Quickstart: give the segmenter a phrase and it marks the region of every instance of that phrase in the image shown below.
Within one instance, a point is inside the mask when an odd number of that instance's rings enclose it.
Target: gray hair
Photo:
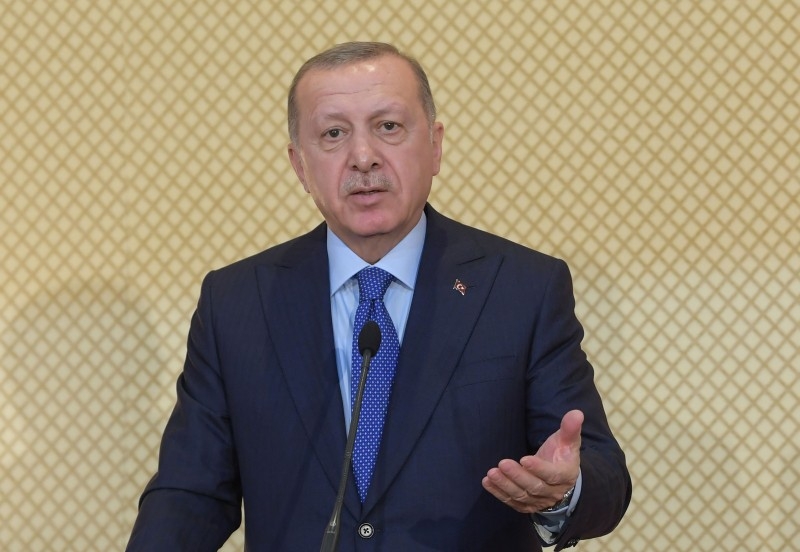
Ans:
[[[333,47],[311,58],[303,64],[294,77],[289,90],[288,101],[288,130],[291,142],[298,145],[298,121],[299,115],[296,96],[296,89],[303,76],[308,72],[314,69],[332,69],[387,55],[399,57],[409,63],[418,81],[420,99],[430,127],[436,119],[436,109],[427,75],[417,60],[401,52],[393,45],[380,42],[347,42]]]

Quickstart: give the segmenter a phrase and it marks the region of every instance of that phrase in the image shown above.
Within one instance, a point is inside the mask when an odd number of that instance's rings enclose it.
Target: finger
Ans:
[[[504,503],[508,504],[516,501],[507,493],[507,492],[500,487],[495,484],[488,476],[483,478],[482,483],[483,488],[495,497],[495,498]]]
[[[548,462],[556,463],[563,462],[574,463],[579,456],[580,452],[581,438],[581,430],[584,418],[583,413],[579,410],[573,410],[566,413],[563,417],[560,424],[559,429],[549,436],[542,444],[536,452],[535,456]]]
[[[507,499],[518,500],[523,499],[525,495],[525,491],[511,479],[498,467],[490,469],[485,478],[492,489],[496,490],[496,496],[502,500]]]
[[[575,448],[579,448],[580,446],[582,425],[584,420],[584,415],[582,411],[578,410],[573,410],[566,413],[562,419],[560,427],[561,438],[563,443]]]
[[[507,497],[516,502],[525,502],[530,496],[529,489],[535,488],[535,485],[540,482],[531,476],[526,474],[525,470],[516,462],[512,460],[506,459],[501,461],[497,468],[492,468],[487,474],[488,481],[492,484],[493,488],[497,489],[501,495],[501,500]]]
[[[521,464],[526,471],[549,486],[572,486],[577,476],[577,465],[579,465],[579,461],[575,461],[575,465],[549,462],[537,456],[529,456],[521,459]]]
[[[497,470],[515,487],[526,490],[535,488],[542,483],[538,477],[519,462],[505,458],[498,463]]]
[[[507,477],[497,468],[492,468],[482,480],[483,488],[498,500],[517,511],[523,513],[529,514],[539,510],[546,506],[549,500],[535,497],[531,495],[528,491],[520,487]]]

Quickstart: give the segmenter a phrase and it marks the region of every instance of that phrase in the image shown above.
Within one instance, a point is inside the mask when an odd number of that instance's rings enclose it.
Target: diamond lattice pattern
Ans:
[[[135,515],[137,497],[155,467],[157,442],[174,398],[174,382],[182,363],[188,324],[203,273],[311,228],[320,218],[293,175],[285,151],[285,93],[294,71],[305,58],[334,43],[358,38],[391,41],[420,59],[430,75],[446,131],[445,161],[431,200],[442,212],[566,259],[574,272],[578,308],[611,423],[628,453],[636,492],[629,513],[614,535],[581,545],[587,550],[777,551],[793,548],[799,528],[800,385],[800,8],[795,0],[732,2],[573,0],[552,3],[526,0],[459,2],[408,0],[312,2],[305,0],[176,2],[165,0],[2,0],[0,12],[0,548],[7,550],[122,550]],[[242,549],[241,531],[225,547]]]

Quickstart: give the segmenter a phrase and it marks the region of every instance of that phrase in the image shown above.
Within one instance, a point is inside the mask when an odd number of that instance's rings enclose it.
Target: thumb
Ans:
[[[560,436],[563,444],[579,450],[581,441],[581,430],[584,419],[584,415],[582,411],[578,410],[573,410],[566,413],[562,419],[560,427]]]

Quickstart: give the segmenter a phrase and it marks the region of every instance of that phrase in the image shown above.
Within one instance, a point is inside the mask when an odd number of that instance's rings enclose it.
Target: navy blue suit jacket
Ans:
[[[576,407],[585,413],[582,440],[583,489],[578,506],[566,525],[556,548],[608,532],[620,521],[630,499],[631,485],[623,454],[609,429],[590,365],[580,347],[583,331],[575,316],[571,281],[566,263],[445,218],[427,205],[427,233],[377,464],[366,502],[361,505],[351,476],[345,497],[340,538],[340,551],[537,551],[541,547],[529,517],[507,507],[481,488],[481,477],[502,458],[517,459],[536,450],[558,428],[563,414]],[[177,403],[163,435],[158,470],[143,494],[128,550],[217,550],[239,524],[242,499],[244,504],[246,547],[252,551],[317,551],[336,496],[346,435],[333,346],[325,224],[308,234],[207,275],[190,329],[186,363],[177,385]],[[371,523],[375,533],[367,540],[357,535],[360,524]],[[457,278],[467,287],[463,294],[453,287]]]

